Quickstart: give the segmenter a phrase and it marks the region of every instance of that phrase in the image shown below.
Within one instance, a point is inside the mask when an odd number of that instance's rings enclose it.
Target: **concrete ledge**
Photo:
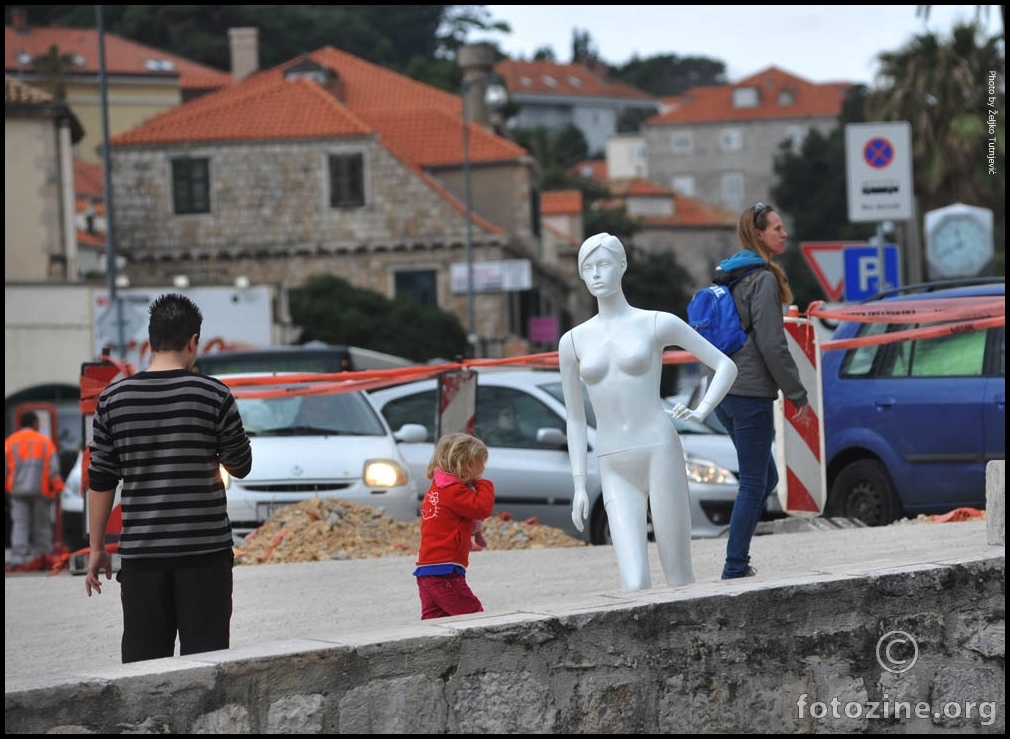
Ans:
[[[5,733],[867,733],[951,732],[1004,734],[1005,561],[1001,552],[952,561],[859,573],[814,575],[774,581],[744,580],[612,595],[584,608],[455,617],[342,641],[291,640],[124,666],[71,680],[47,681],[5,693]]]
[[[986,470],[986,506],[987,540],[988,545],[1005,546],[1005,460],[995,460],[987,463]]]

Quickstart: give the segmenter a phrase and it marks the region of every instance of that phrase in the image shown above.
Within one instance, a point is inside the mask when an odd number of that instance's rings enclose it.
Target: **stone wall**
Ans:
[[[105,679],[57,682],[5,693],[5,733],[766,733],[1005,733],[1005,563],[1002,553],[943,566],[927,565],[864,576],[827,576],[755,585],[718,583],[688,591],[673,591],[606,609],[566,612],[551,617],[514,615],[476,618],[372,642],[338,644],[301,640],[125,666]],[[915,651],[884,650],[892,633],[915,634]],[[914,668],[898,673],[887,657],[915,659]]]

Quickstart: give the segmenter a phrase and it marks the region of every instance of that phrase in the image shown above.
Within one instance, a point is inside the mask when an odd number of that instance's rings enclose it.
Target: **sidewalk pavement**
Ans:
[[[232,648],[290,639],[329,639],[374,634],[377,640],[421,622],[412,556],[371,559],[236,567]],[[712,595],[712,587],[767,587],[769,583],[915,567],[986,557],[1004,557],[1004,546],[988,545],[985,519],[943,523],[899,522],[886,527],[833,528],[822,519],[779,527],[784,532],[754,538],[751,559],[758,576],[726,582],[719,580],[725,552],[725,538],[692,541],[693,566],[699,595]],[[5,689],[22,688],[120,666],[121,613],[115,580],[108,582],[101,595],[86,597],[83,577],[64,571],[54,576],[46,573],[8,574],[5,580]],[[621,597],[617,567],[611,546],[495,551],[490,549],[472,554],[467,579],[488,613],[576,610],[598,602],[601,595]],[[650,548],[654,589],[666,589],[654,543]]]

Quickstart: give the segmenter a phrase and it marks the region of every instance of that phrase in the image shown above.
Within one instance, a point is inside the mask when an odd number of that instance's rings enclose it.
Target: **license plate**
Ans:
[[[273,517],[276,512],[289,504],[269,503],[256,503],[256,512],[257,522],[262,523]]]

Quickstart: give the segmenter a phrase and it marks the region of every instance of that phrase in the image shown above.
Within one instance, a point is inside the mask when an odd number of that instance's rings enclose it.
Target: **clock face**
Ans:
[[[944,218],[931,232],[929,243],[929,257],[930,265],[938,277],[964,277],[977,275],[992,257],[989,236],[983,225],[973,216],[965,214],[953,214]]]

